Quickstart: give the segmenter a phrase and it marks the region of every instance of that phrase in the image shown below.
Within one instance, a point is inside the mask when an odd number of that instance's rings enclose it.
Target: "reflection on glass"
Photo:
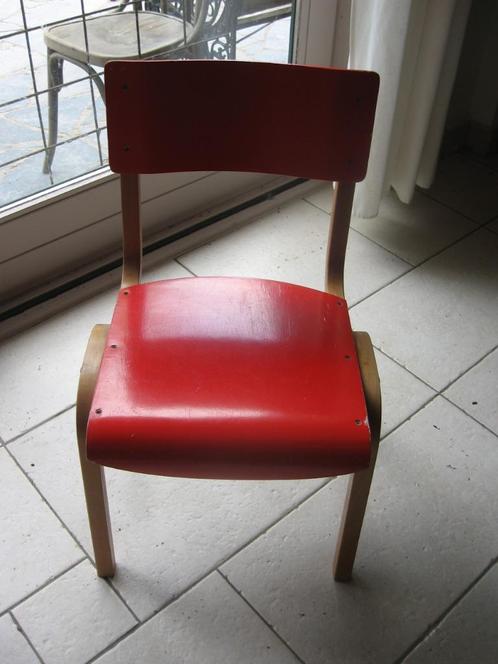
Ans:
[[[63,3],[40,2],[33,0],[20,0],[19,3],[0,3],[0,89],[11,92],[0,97],[0,135],[10,137],[0,154],[0,177],[4,193],[0,206],[88,172],[88,158],[79,159],[79,150],[87,146],[95,147],[95,157],[91,157],[93,169],[106,163],[104,92],[101,69],[108,60],[119,58],[170,58],[233,59],[287,62],[292,51],[291,38],[296,0],[151,0],[140,2],[133,0],[67,0]],[[20,100],[31,108],[34,116],[23,132],[22,122],[13,134],[9,129],[10,115]],[[62,155],[62,145],[71,149],[74,159],[70,169]],[[79,171],[74,165],[80,163],[85,164]]]

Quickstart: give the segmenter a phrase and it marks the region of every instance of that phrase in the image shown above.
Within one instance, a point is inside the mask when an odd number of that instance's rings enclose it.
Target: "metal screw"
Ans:
[[[117,345],[115,344],[111,344],[111,348],[115,349],[116,347],[117,349]]]
[[[359,419],[355,419],[355,425],[361,425],[361,420]]]
[[[97,408],[95,411],[96,414],[100,414],[102,413],[102,409],[101,408]]]

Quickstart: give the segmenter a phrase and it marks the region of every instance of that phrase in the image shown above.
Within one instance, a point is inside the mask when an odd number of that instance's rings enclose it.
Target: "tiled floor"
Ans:
[[[498,661],[498,549],[498,174],[491,168],[460,156],[443,162],[436,185],[428,192],[418,192],[410,208],[388,196],[376,220],[353,220],[347,270],[348,293],[354,327],[369,330],[376,345],[384,399],[383,441],[352,584],[334,584],[329,572],[345,485],[342,479],[287,482],[215,482],[157,478],[113,471],[107,475],[119,568],[111,583],[95,577],[75,447],[74,400],[79,365],[91,325],[110,319],[113,293],[104,293],[3,343],[0,369],[1,445],[0,554],[0,662],[84,663],[218,663],[442,662],[467,664]],[[161,276],[228,274],[279,278],[315,287],[321,287],[330,190],[320,186],[305,199],[295,200],[232,233],[162,265]]]

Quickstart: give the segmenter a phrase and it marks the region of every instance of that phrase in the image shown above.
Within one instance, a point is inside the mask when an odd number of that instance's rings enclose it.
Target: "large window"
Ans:
[[[119,244],[119,206],[118,183],[107,167],[104,94],[101,78],[103,62],[114,57],[211,58],[329,63],[338,2],[331,0],[151,0],[147,2],[103,0],[0,0],[0,137],[0,291],[9,305],[19,296],[25,297],[34,283],[43,285],[63,274],[110,255]],[[145,232],[153,233],[166,222],[166,231],[203,211],[272,186],[281,180],[253,175],[196,173],[173,176],[148,176],[143,182]],[[225,100],[220,96],[220,113],[225,112]],[[158,131],[174,131],[174,127],[157,127]]]

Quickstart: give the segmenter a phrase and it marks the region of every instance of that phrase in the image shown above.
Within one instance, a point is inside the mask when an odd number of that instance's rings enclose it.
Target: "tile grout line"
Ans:
[[[418,189],[419,193],[424,196],[428,199],[432,201],[440,204],[449,210],[453,212],[458,214],[463,217],[467,220],[475,224],[477,228],[483,228],[487,224],[491,222],[497,216],[494,213],[491,217],[487,218],[483,221],[479,221],[462,212],[462,211],[452,206],[445,202],[443,202],[428,193],[429,190],[422,190]]]
[[[494,431],[466,411],[460,406],[452,401],[447,397],[443,394],[438,395],[465,415],[475,422],[493,436],[498,438],[498,433]]]
[[[498,433],[490,428],[476,417],[454,402],[449,397],[444,394],[450,387],[478,365],[490,355],[498,349],[497,345],[488,351],[474,363],[446,385],[440,390],[438,390],[417,375],[388,354],[376,346],[373,347],[383,355],[392,361],[398,366],[404,370],[434,392],[431,398],[427,400],[424,404],[414,411],[404,420],[386,434],[381,437],[381,439],[385,438],[428,405],[434,399],[439,396],[459,410],[494,436],[498,437]]]
[[[405,258],[403,258],[398,255],[392,250],[384,246],[377,241],[369,237],[354,227],[350,223],[349,230],[354,232],[364,238],[393,256],[397,259],[403,262],[412,267],[416,267],[417,265],[412,263]],[[330,218],[331,213],[325,210],[313,202],[303,198],[302,200],[306,203],[310,205],[314,208],[320,211],[325,213]]]
[[[25,597],[14,606],[18,605],[50,584],[64,574],[85,560],[88,560],[93,567],[95,567],[94,563],[86,551],[84,547],[42,493],[34,482],[24,470],[8,447],[5,447],[7,453],[19,469],[22,474],[28,481],[45,504],[54,515],[64,529],[76,544],[83,554],[85,556],[62,572],[62,573],[50,578],[47,582]],[[113,585],[106,579],[108,585],[117,597],[137,621],[137,616]]]
[[[403,258],[396,254],[393,250],[389,249],[381,244],[376,240],[368,236],[359,230],[350,225],[350,230],[377,246],[385,251],[390,254],[398,260],[404,262],[412,268],[418,267],[418,263],[414,263],[407,259],[408,258]]]
[[[461,159],[470,161],[475,164],[477,164],[490,171],[495,174],[498,174],[498,166],[493,166],[486,163],[485,161],[479,159],[483,159],[474,153],[472,152],[468,153],[465,152],[457,151],[450,156],[457,155],[461,155]]]
[[[16,626],[17,629],[22,635],[40,662],[44,664],[44,662],[41,656],[36,649],[28,636],[17,619],[9,610],[8,614]]]
[[[85,561],[88,558],[85,556],[70,565],[60,572],[52,576],[42,584],[19,600],[10,605],[7,609],[0,613],[0,618],[8,614],[18,608],[21,604],[30,599],[35,595],[49,586],[68,572],[72,570]]]
[[[49,502],[35,483],[26,472],[8,447],[6,447],[6,452],[14,462],[24,476],[29,482],[36,492],[54,515],[65,530],[85,556],[77,564],[81,562],[85,559],[89,561],[91,565],[95,568],[95,564],[83,545],[59,515]],[[111,582],[106,578],[105,581],[116,596],[124,605],[135,619],[139,621],[135,613],[121,595],[121,594]],[[47,580],[49,581],[33,593],[34,594],[60,576]],[[73,565],[66,570],[67,572],[75,566]]]
[[[398,366],[436,393],[441,394],[448,389],[490,355],[498,349],[498,344],[487,351],[468,367],[466,368],[459,374],[445,385],[440,390],[432,385],[412,371],[411,369],[402,364],[396,359],[390,355],[384,350],[374,344],[373,343],[375,349],[383,355],[392,361]]]
[[[129,611],[136,621],[138,626],[141,622],[140,619],[133,609],[131,607],[128,602],[113,582],[112,578],[108,577],[104,579],[111,589],[117,596]],[[91,563],[95,570],[95,574],[97,575],[96,566],[93,560],[89,559]]]
[[[49,422],[53,419],[61,415],[75,407],[76,403],[75,402],[65,407],[59,411],[52,415],[39,422],[4,442],[4,445],[7,446],[11,443],[17,440],[27,434],[33,431],[37,428]]]
[[[448,389],[456,382],[477,366],[481,362],[498,349],[498,344],[497,344],[479,358],[480,359],[466,369],[454,379],[449,382],[443,389],[445,391]]]
[[[155,617],[156,617],[157,613],[153,613],[151,616],[144,621],[138,623],[132,627],[122,634],[117,638],[106,646],[100,651],[89,659],[85,661],[85,664],[91,664],[99,659],[112,650],[129,637],[130,637],[136,632],[150,620]]]
[[[43,502],[49,509],[63,528],[69,535],[74,542],[81,551],[84,557],[88,559],[88,554],[83,546],[62,519],[42,493],[34,482],[25,471],[8,447],[5,447],[6,451],[9,456],[23,475],[27,480]]]
[[[422,378],[416,374],[410,369],[404,365],[399,361],[390,355],[384,350],[374,344],[373,343],[374,349],[393,362],[399,367],[408,373],[417,380],[437,394],[439,391]]]
[[[260,614],[254,606],[247,600],[239,589],[231,583],[227,576],[226,577],[218,568],[216,571],[221,577],[237,595],[247,606],[267,627],[278,639],[283,644],[286,649],[290,651],[301,664],[307,664],[294,650],[276,630],[265,618],[262,614]]]
[[[183,268],[188,272],[194,277],[195,277],[199,276],[195,274],[192,270],[182,263],[180,259],[184,254],[180,254],[179,256],[173,259],[177,264]],[[201,245],[199,246],[203,246],[205,245]]]
[[[494,232],[486,228],[486,224],[490,223],[498,216],[494,215],[489,219],[482,223],[478,222],[459,211],[438,200],[431,197],[421,191],[420,193],[430,200],[439,204],[451,211],[459,215],[466,220],[475,224],[475,227],[470,230],[441,249],[432,254],[416,264],[413,264],[366,235],[351,226],[350,229],[405,263],[410,267],[408,270],[362,298],[349,307],[349,311],[362,302],[404,277],[453,246],[469,237],[473,234],[481,230],[485,230],[496,235]],[[331,214],[314,203],[303,198],[303,200],[308,203],[313,207],[329,215]]]
[[[472,235],[477,233],[483,229],[480,227],[476,227],[437,252],[422,261],[415,266],[411,266],[407,271],[381,286],[356,302],[348,309],[351,310],[359,304],[378,293],[385,288],[390,286],[424,265],[431,260],[435,258],[453,247],[457,244],[467,239]],[[402,260],[397,256],[398,260]],[[408,262],[407,265],[411,265]]]
[[[163,604],[153,611],[151,615],[142,620],[139,619],[139,623],[123,634],[92,658],[85,664],[90,664],[107,652],[116,646],[123,640],[139,629],[202,582],[213,573],[217,571],[219,567],[227,563],[231,558],[240,553],[243,549],[251,544],[262,535],[268,531],[321,490],[330,484],[337,477],[328,478],[301,501],[288,509],[274,521],[257,533],[249,540],[221,560],[217,562],[199,577]]]
[[[431,403],[440,395],[436,393],[434,394],[426,401],[417,408],[398,424],[385,434],[382,434],[379,440],[379,444],[390,436],[397,431],[406,424],[414,417],[417,415]]]
[[[435,631],[454,609],[476,586],[498,562],[498,556],[491,560],[479,574],[475,578],[450,604],[424,631],[394,662],[394,664],[403,664],[408,656]]]

